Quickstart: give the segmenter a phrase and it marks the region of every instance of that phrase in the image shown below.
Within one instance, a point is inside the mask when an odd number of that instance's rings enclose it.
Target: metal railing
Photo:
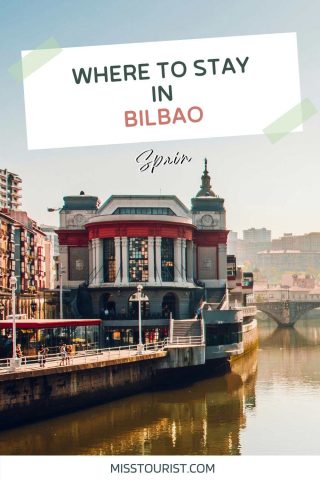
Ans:
[[[104,348],[94,348],[87,350],[81,350],[67,354],[59,353],[46,353],[45,355],[38,353],[37,355],[25,356],[16,359],[15,366],[13,357],[4,358],[0,359],[0,374],[7,373],[14,371],[29,370],[36,368],[43,368],[43,366],[55,367],[81,364],[90,362],[110,360],[125,357],[140,355],[140,351],[138,351],[138,345],[125,345],[123,346]],[[176,345],[185,346],[199,346],[204,345],[204,335],[199,336],[174,336],[169,342],[169,338],[166,338],[162,341],[144,344],[143,349],[141,353],[154,353],[166,350],[170,346]]]
[[[20,370],[24,368],[26,369],[34,367],[42,368],[41,365],[43,364],[56,367],[61,366],[81,364],[94,361],[102,361],[111,359],[115,359],[123,357],[129,357],[139,355],[138,350],[138,345],[127,345],[123,346],[106,348],[99,348],[74,352],[64,356],[62,353],[49,353],[45,355],[40,354],[31,356],[25,356],[16,359],[15,369]],[[168,337],[163,340],[158,342],[144,344],[142,353],[149,353],[163,351],[168,347]],[[4,358],[0,360],[0,373],[7,373],[13,370],[13,358]]]
[[[190,345],[194,346],[203,345],[204,343],[204,337],[202,336],[173,336],[172,340],[170,342],[171,345]]]

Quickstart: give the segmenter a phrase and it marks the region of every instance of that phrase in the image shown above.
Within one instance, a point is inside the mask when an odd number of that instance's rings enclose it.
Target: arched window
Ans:
[[[171,314],[174,319],[177,315],[177,306],[178,308],[176,296],[172,293],[168,293],[163,297],[162,304],[162,316],[165,318],[170,318],[170,314]]]
[[[100,298],[100,302],[101,316],[104,319],[111,319],[116,317],[116,303],[112,294],[107,292],[108,293],[103,293]]]

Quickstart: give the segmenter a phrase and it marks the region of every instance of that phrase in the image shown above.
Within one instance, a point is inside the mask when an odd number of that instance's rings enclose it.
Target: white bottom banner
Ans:
[[[319,464],[319,457],[315,456],[244,456],[240,457],[216,456],[150,456],[146,457],[132,456],[118,456],[114,457],[94,456],[24,456],[14,457],[0,457],[0,480],[21,477],[25,480],[33,480],[40,477],[49,480],[55,480],[61,476],[81,480],[95,479],[100,480],[110,479],[114,480],[135,478],[152,480],[161,478],[162,475],[177,480],[188,478],[196,480],[200,479],[230,480],[234,478],[238,480],[264,480],[286,478],[296,480],[302,478],[310,471],[312,478],[319,478],[316,474]]]

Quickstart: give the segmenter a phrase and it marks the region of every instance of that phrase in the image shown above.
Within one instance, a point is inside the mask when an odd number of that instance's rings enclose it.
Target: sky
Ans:
[[[287,32],[297,32],[300,70],[301,98],[309,98],[318,110],[320,106],[319,71],[320,19],[320,2],[297,0],[268,0],[261,2],[254,0],[233,1],[227,0],[90,0],[27,0],[0,0],[0,167],[18,173],[23,179],[23,208],[39,223],[58,224],[58,215],[47,213],[47,207],[62,207],[63,196],[78,194],[83,189],[85,193],[96,195],[103,201],[112,194],[175,194],[189,207],[191,197],[198,193],[203,166],[203,158],[207,158],[214,191],[225,200],[228,228],[238,232],[251,227],[271,229],[274,238],[287,231],[298,234],[319,230],[319,208],[320,149],[319,112],[305,123],[303,133],[291,133],[274,145],[263,135],[151,143],[27,151],[23,87],[10,76],[8,68],[20,58],[20,51],[35,48],[51,36],[63,47],[96,45]],[[134,160],[143,149],[151,147],[160,154],[185,153],[193,158],[187,168],[167,166],[153,174],[140,174]]]

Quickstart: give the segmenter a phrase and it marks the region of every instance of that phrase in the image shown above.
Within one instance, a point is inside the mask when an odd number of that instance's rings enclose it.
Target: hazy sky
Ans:
[[[26,141],[23,92],[22,86],[9,76],[8,67],[20,58],[20,50],[34,48],[53,35],[62,47],[253,34],[289,32],[297,31],[301,82],[302,98],[308,98],[320,109],[319,47],[320,43],[320,2],[300,0],[274,0],[261,2],[257,0],[164,0],[160,1],[142,0],[27,0],[0,0],[0,166],[20,174],[23,180],[23,207],[39,222],[58,224],[57,214],[46,213],[46,206],[57,207],[62,206],[62,196],[70,194],[78,194],[80,190],[97,195],[104,201],[110,194],[149,193],[175,194],[189,207],[191,198],[198,191],[203,167],[202,159],[207,156],[215,193],[225,198],[228,228],[238,231],[253,226],[270,228],[275,236],[288,232],[301,233],[319,230],[320,126],[319,113],[307,122],[303,133],[291,134],[273,146],[265,136],[254,136],[127,145],[28,151]],[[146,147],[163,154],[174,154],[178,151],[192,156],[194,160],[186,167],[164,167],[152,175],[138,173],[134,158]]]

